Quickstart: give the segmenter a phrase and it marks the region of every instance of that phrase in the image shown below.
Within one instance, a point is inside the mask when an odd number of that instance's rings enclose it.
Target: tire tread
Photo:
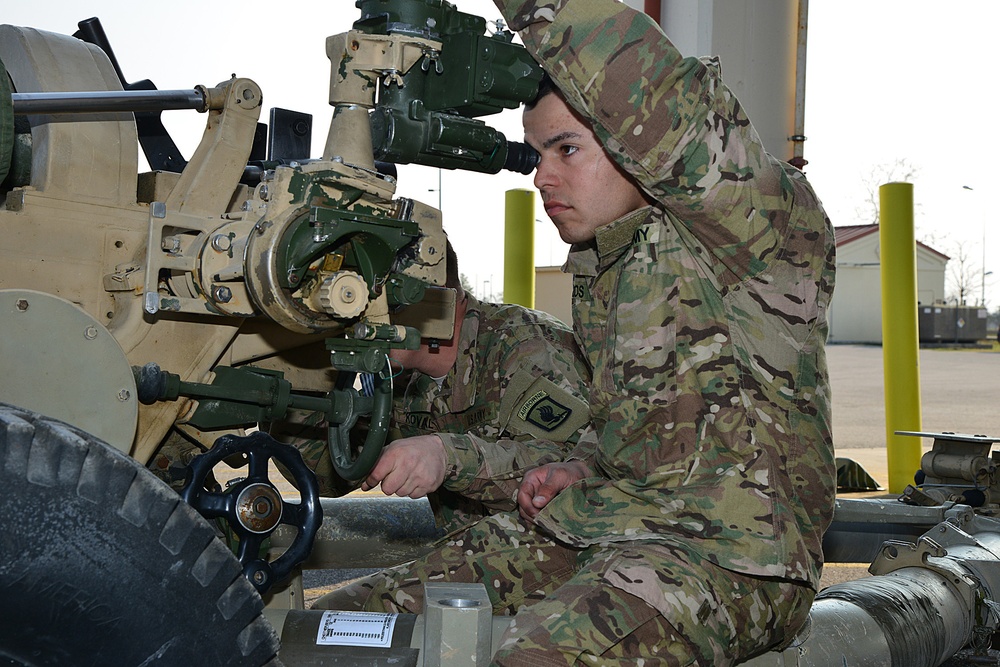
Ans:
[[[170,489],[137,462],[78,428],[0,403],[0,482],[22,496],[20,505],[40,517],[44,530],[53,531],[51,542],[68,548],[50,549],[35,546],[35,526],[25,526],[10,544],[28,546],[25,557],[0,566],[0,591],[21,584],[24,596],[38,590],[39,572],[22,584],[23,573],[41,558],[47,568],[61,575],[58,558],[74,558],[76,551],[95,550],[85,569],[94,573],[91,581],[72,580],[65,590],[80,590],[91,599],[100,600],[119,584],[119,575],[151,578],[144,593],[164,592],[158,597],[180,600],[188,607],[180,610],[141,609],[142,616],[135,616],[130,609],[119,609],[125,621],[152,626],[150,643],[117,648],[112,641],[101,646],[109,656],[92,655],[85,641],[80,656],[96,664],[126,664],[134,662],[115,660],[116,651],[138,651],[143,655],[134,664],[203,664],[249,667],[279,664],[277,634],[262,615],[263,603],[252,586],[246,581],[234,556],[216,537],[214,529]],[[9,627],[0,629],[0,646],[11,637],[20,642],[18,630],[9,625],[20,620],[10,611],[1,620]],[[104,563],[108,548],[137,549],[130,561]],[[52,604],[62,611],[73,601],[64,597],[35,606],[51,614]],[[91,535],[85,532],[91,524],[107,527],[107,534]],[[78,633],[86,638],[86,614],[80,615]],[[90,524],[82,520],[83,514],[94,514]],[[127,562],[135,563],[125,573],[120,568]]]

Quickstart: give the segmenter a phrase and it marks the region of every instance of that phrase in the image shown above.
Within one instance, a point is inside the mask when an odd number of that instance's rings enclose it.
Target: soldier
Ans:
[[[497,665],[626,664],[635,665],[731,665],[791,638],[806,618],[822,568],[821,536],[832,519],[835,477],[824,344],[834,277],[833,228],[802,173],[766,154],[741,105],[721,82],[718,61],[682,58],[653,20],[612,0],[496,0],[505,17],[556,84],[524,112],[525,138],[542,156],[534,178],[548,214],[571,249],[566,267],[574,274],[574,327],[594,370],[590,394],[592,427],[566,459],[526,472],[518,496],[519,512],[490,516],[425,557],[342,592],[337,603],[377,610],[420,612],[424,580],[483,581],[497,613],[517,614],[493,659]]]
[[[394,402],[392,437],[362,487],[365,491],[379,485],[386,494],[416,498],[428,495],[440,528],[449,533],[498,510],[516,510],[516,494],[524,469],[559,460],[572,449],[590,418],[585,392],[591,373],[569,327],[549,315],[516,305],[482,302],[463,290],[455,254],[450,242],[446,245],[447,286],[457,291],[454,338],[433,343],[425,339],[418,350],[394,350],[389,354],[404,389]],[[333,473],[325,439],[305,440],[278,436],[295,444],[318,477],[323,493],[335,493],[342,485]]]

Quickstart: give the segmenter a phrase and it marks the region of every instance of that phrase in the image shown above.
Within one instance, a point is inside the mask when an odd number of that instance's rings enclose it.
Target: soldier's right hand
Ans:
[[[400,439],[395,441],[385,447],[376,464],[362,484],[361,489],[367,491],[381,484],[383,494],[419,498],[440,487],[444,480],[446,468],[446,452],[441,438],[433,434]]]

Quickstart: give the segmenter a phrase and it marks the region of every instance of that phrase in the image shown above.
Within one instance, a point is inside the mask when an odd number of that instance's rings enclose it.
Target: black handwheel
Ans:
[[[277,441],[267,434],[259,431],[244,437],[228,435],[220,437],[209,451],[195,458],[189,466],[190,476],[181,494],[183,499],[207,519],[224,518],[239,537],[238,558],[248,581],[262,594],[273,584],[281,581],[309,556],[317,532],[322,522],[322,512],[316,478],[306,465],[297,449]],[[211,492],[203,488],[208,475],[216,464],[234,454],[244,454],[248,460],[248,476],[221,493]],[[297,528],[297,534],[289,548],[272,563],[258,556],[262,543],[281,523]],[[296,504],[282,500],[281,495],[268,478],[268,463],[273,457],[289,471],[300,494],[300,502]]]
[[[0,487],[3,491],[3,510],[0,516],[0,663],[34,667],[54,665],[178,665],[277,666],[278,637],[262,614],[263,602],[242,575],[236,559],[215,535],[215,530],[163,483],[136,461],[81,430],[30,411],[0,404]]]
[[[379,458],[387,436],[392,410],[393,386],[391,377],[378,373],[373,374],[373,393],[371,397],[361,396],[353,386],[356,373],[339,372],[337,379],[337,398],[341,422],[336,424],[331,422],[328,433],[328,447],[335,472],[348,482],[356,482],[367,476]],[[370,415],[369,425],[363,446],[357,452],[352,445],[350,434],[359,416]]]

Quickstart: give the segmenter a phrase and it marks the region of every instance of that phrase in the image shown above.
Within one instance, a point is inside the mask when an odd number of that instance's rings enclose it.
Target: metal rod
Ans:
[[[793,133],[789,140],[793,142],[793,156],[788,162],[800,170],[809,162],[804,157],[804,142],[806,138],[804,131],[804,117],[806,78],[808,22],[808,0],[799,0],[797,26],[795,66],[795,83]]]
[[[14,115],[41,114],[64,114],[110,112],[131,112],[194,109],[203,112],[207,110],[205,93],[198,89],[185,90],[112,91],[70,92],[33,92],[12,94],[13,109]]]

